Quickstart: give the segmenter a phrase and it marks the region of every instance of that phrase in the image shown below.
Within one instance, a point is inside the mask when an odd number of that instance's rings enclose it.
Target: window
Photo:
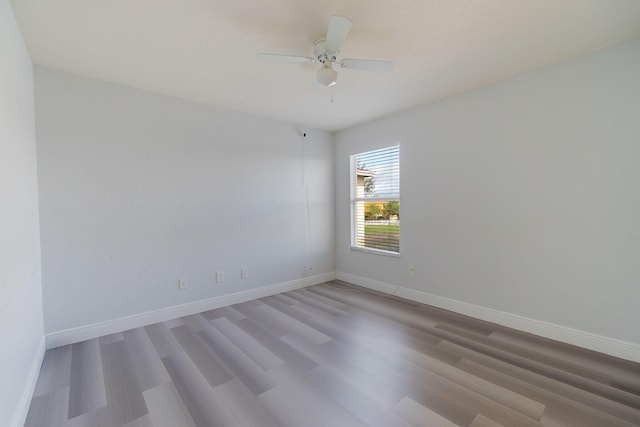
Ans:
[[[400,225],[399,146],[392,147],[351,155],[351,248],[361,250],[392,255],[399,255],[400,243]]]

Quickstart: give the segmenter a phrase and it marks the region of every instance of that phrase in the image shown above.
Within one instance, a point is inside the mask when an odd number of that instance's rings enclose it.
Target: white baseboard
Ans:
[[[335,278],[374,290],[398,296],[410,300],[422,303],[468,316],[544,337],[636,362],[640,362],[640,345],[595,334],[543,321],[533,319],[506,312],[480,306],[457,300],[431,294],[425,292],[386,283],[347,273],[337,272]]]
[[[43,336],[39,343],[31,364],[20,399],[14,413],[12,423],[9,425],[16,427],[20,427],[24,426],[33,395],[35,389],[45,353],[45,337]]]
[[[329,281],[335,280],[335,272],[329,272],[281,283],[212,298],[164,308],[111,320],[51,333],[46,335],[46,348],[53,348],[123,331],[198,313],[205,311],[248,301]]]

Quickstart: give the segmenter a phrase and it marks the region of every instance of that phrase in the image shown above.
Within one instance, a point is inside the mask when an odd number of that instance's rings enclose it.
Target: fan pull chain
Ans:
[[[334,85],[330,86],[331,99],[331,103],[335,102],[334,101],[333,96],[333,86]]]

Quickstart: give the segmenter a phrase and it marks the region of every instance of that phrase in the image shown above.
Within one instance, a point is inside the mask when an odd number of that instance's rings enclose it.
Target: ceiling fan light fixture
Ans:
[[[322,85],[327,87],[335,85],[337,81],[337,72],[330,67],[325,66],[319,69],[317,73],[317,81]]]
[[[267,54],[263,53],[256,55],[261,59],[277,59],[291,62],[310,63],[321,63],[322,67],[317,72],[316,79],[319,85],[326,87],[331,87],[335,85],[337,81],[338,74],[333,68],[333,64],[338,64],[342,68],[346,68],[358,70],[383,72],[391,70],[394,64],[390,61],[386,61],[348,58],[344,59],[337,59],[343,43],[350,30],[352,24],[350,20],[342,16],[332,16],[330,19],[326,37],[315,40],[313,51],[313,57],[277,54]]]

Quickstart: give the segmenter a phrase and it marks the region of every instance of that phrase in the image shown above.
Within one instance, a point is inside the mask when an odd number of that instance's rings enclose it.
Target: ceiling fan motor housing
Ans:
[[[324,63],[328,61],[331,62],[337,61],[336,60],[339,52],[328,52],[326,49],[326,45],[325,40],[326,39],[322,38],[317,40],[314,44],[314,55],[320,62]]]

